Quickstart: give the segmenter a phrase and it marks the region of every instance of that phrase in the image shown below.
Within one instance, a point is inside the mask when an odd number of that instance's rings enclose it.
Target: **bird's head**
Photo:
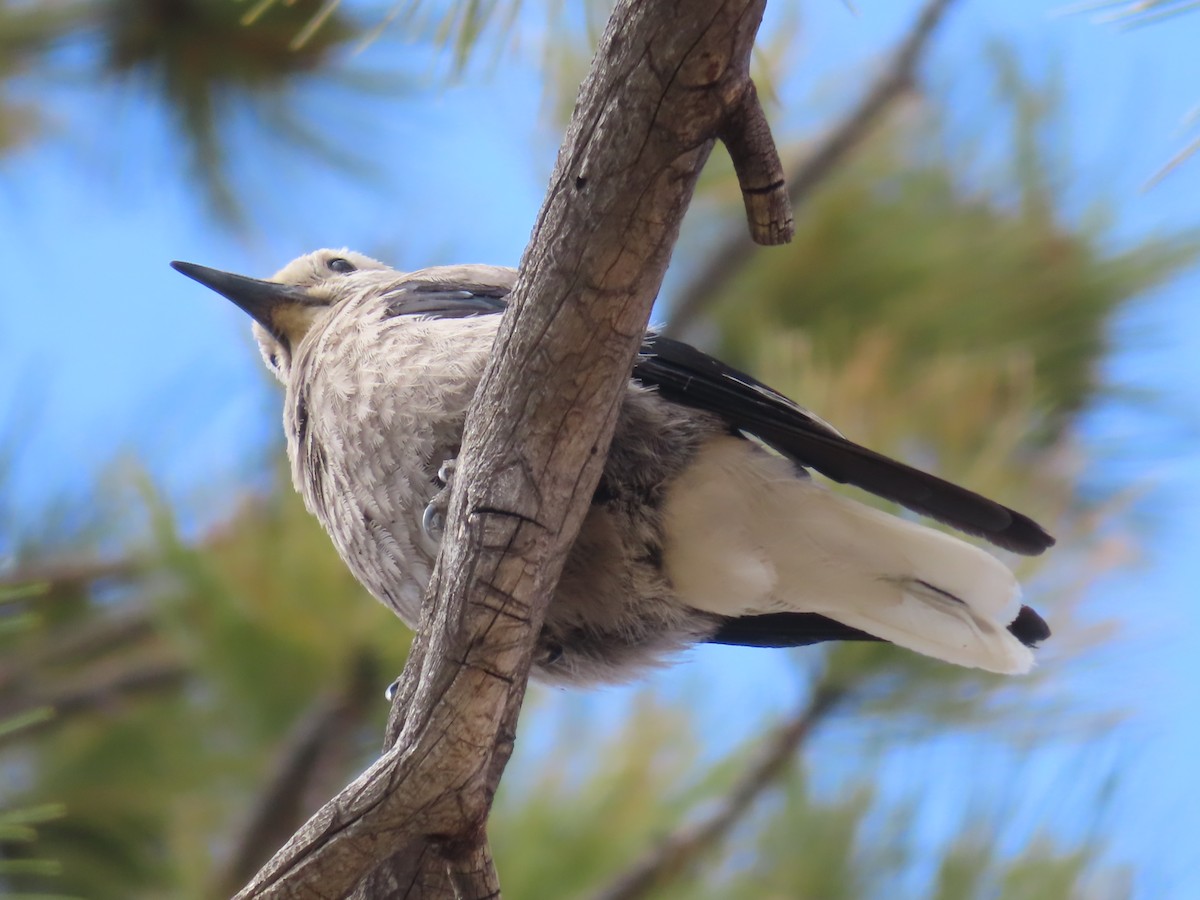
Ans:
[[[354,293],[364,280],[377,281],[391,279],[379,277],[396,274],[382,263],[354,251],[322,249],[302,256],[289,263],[268,280],[256,279],[185,262],[172,262],[173,268],[230,299],[254,319],[253,330],[265,363],[282,382],[287,383],[293,354],[316,323],[332,313],[344,299]]]

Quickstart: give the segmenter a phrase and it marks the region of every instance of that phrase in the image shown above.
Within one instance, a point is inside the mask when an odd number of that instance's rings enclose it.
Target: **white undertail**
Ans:
[[[783,612],[815,612],[920,653],[956,664],[1006,674],[1024,673],[1033,666],[1033,654],[1006,630],[1020,610],[1020,587],[1007,567],[986,552],[949,535],[882,512],[832,492],[795,472],[791,464],[740,438],[724,437],[712,441],[670,490],[665,509],[665,565],[681,600],[697,609],[730,616]]]

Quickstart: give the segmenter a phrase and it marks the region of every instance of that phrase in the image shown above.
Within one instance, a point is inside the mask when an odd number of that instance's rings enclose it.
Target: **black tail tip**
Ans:
[[[1051,630],[1043,618],[1029,606],[1022,606],[1015,620],[1008,626],[1008,630],[1024,645],[1033,648],[1051,636]]]
[[[1024,515],[1011,510],[1006,510],[1012,519],[1002,533],[995,536],[993,540],[998,545],[1023,555],[1039,555],[1055,545],[1056,541],[1041,525]]]

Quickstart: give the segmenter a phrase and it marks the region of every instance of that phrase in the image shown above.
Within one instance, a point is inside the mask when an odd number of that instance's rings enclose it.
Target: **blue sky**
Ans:
[[[13,500],[29,510],[48,498],[85,492],[99,469],[124,453],[145,460],[173,495],[208,513],[219,512],[278,428],[241,313],[171,272],[166,263],[175,257],[253,274],[267,274],[295,255],[319,246],[349,245],[409,267],[456,260],[517,264],[557,149],[557,136],[540,121],[541,101],[533,70],[508,64],[456,87],[423,92],[410,102],[380,100],[381,117],[361,110],[348,117],[324,94],[305,98],[332,129],[363,135],[372,127],[388,151],[382,180],[356,185],[291,156],[239,162],[239,173],[265,228],[250,235],[223,228],[204,216],[178,177],[178,147],[167,139],[162,116],[144,97],[107,95],[98,102],[67,85],[56,90],[47,111],[58,136],[0,161],[0,391],[0,422],[28,427],[20,440]],[[1200,896],[1200,866],[1186,840],[1163,841],[1164,822],[1175,836],[1200,834],[1200,654],[1200,610],[1195,545],[1200,535],[1200,419],[1191,394],[1200,377],[1200,275],[1193,271],[1147,299],[1117,324],[1111,380],[1157,392],[1153,414],[1113,405],[1089,417],[1086,436],[1100,478],[1138,488],[1147,555],[1139,566],[1103,583],[1088,604],[1096,615],[1122,613],[1130,620],[1127,637],[1098,657],[1067,670],[1086,703],[1132,711],[1118,747],[1095,748],[1124,760],[1125,778],[1114,802],[1113,855],[1146,863],[1142,896]],[[1045,3],[965,2],[953,12],[925,67],[926,78],[949,96],[962,123],[980,124],[981,49],[990,37],[1011,39],[1034,70],[1060,69],[1067,103],[1060,149],[1073,175],[1068,204],[1079,215],[1097,197],[1119,210],[1115,241],[1200,223],[1200,158],[1148,192],[1141,186],[1189,138],[1180,121],[1200,100],[1200,14],[1125,34],[1079,17],[1052,17]],[[822,114],[850,103],[864,83],[857,63],[873,59],[913,17],[913,4],[858,3],[856,15],[830,0],[807,4],[795,74],[780,84],[779,133],[798,135],[822,121],[806,98],[819,88]],[[782,663],[715,648],[697,653],[682,678],[710,682],[714,704],[742,710],[743,730],[791,704],[792,696],[762,690]],[[1067,750],[1046,756],[1029,783],[1053,797],[1080,760]],[[361,62],[371,66],[390,47],[381,42]],[[893,759],[893,781],[904,781],[906,762]],[[616,691],[600,701],[618,703],[625,694]]]

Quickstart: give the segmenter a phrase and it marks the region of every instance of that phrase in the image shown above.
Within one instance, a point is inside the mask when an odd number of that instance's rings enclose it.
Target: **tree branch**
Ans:
[[[153,660],[124,668],[112,673],[94,673],[88,684],[78,684],[49,690],[43,687],[28,694],[11,692],[0,698],[0,719],[18,715],[30,709],[53,708],[54,716],[22,730],[19,735],[25,739],[35,730],[61,723],[66,718],[120,706],[138,695],[158,693],[176,689],[192,672],[187,666],[173,660]]]
[[[819,722],[829,714],[844,696],[842,689],[826,687],[817,691],[803,708],[768,739],[757,757],[715,807],[699,820],[682,826],[662,840],[606,887],[594,895],[593,900],[639,900],[690,867],[720,841],[746,813],[758,797],[782,776],[799,749]]]
[[[399,844],[390,857],[362,880],[351,895],[352,900],[377,900],[381,898],[455,897],[455,884],[451,881],[445,860],[429,843],[422,841],[413,841],[407,844]]]
[[[369,654],[362,652],[354,659],[351,670],[339,690],[321,694],[295,725],[278,753],[266,785],[251,805],[241,834],[233,841],[234,853],[224,872],[214,880],[221,887],[214,894],[228,896],[251,877],[268,857],[307,817],[310,811],[340,783],[345,767],[345,758],[352,748],[346,737],[355,731],[366,717],[368,696],[378,700],[378,667]],[[336,773],[337,783],[328,783]]]
[[[38,595],[39,600],[78,592],[96,581],[104,579],[126,579],[137,573],[140,564],[133,559],[93,560],[68,558],[63,560],[34,563],[0,574],[0,588],[16,587],[27,584],[43,585],[46,590]]]
[[[954,0],[928,0],[904,39],[893,52],[889,63],[860,101],[817,145],[787,178],[787,204],[792,209],[798,207],[808,196],[862,141],[881,120],[891,105],[912,88],[917,66],[933,35]],[[671,336],[682,336],[699,318],[707,306],[720,293],[720,287],[741,270],[754,255],[755,244],[740,231],[731,232],[725,243],[706,256],[707,262],[677,293],[671,306],[664,333]]]
[[[130,644],[154,637],[155,622],[148,610],[140,607],[88,618],[53,629],[30,646],[14,654],[0,665],[0,695],[15,689],[30,680],[44,676],[43,669],[50,666],[78,663],[81,659],[97,657],[117,650],[127,651]]]
[[[754,84],[748,80],[745,91],[731,111],[719,135],[731,157],[743,196],[750,237],[756,244],[775,245],[786,243],[794,236],[795,224],[783,167]]]
[[[383,757],[308,822],[238,897],[312,898],[347,895],[385,859],[387,865],[369,877],[392,895],[492,897],[499,890],[486,841],[486,818],[511,749],[534,644],[548,602],[598,482],[635,355],[701,167],[748,90],[750,53],[766,0],[621,0],[615,8],[583,87],[491,358],[469,414],[444,538],[417,637],[400,683],[388,733],[397,739]]]

